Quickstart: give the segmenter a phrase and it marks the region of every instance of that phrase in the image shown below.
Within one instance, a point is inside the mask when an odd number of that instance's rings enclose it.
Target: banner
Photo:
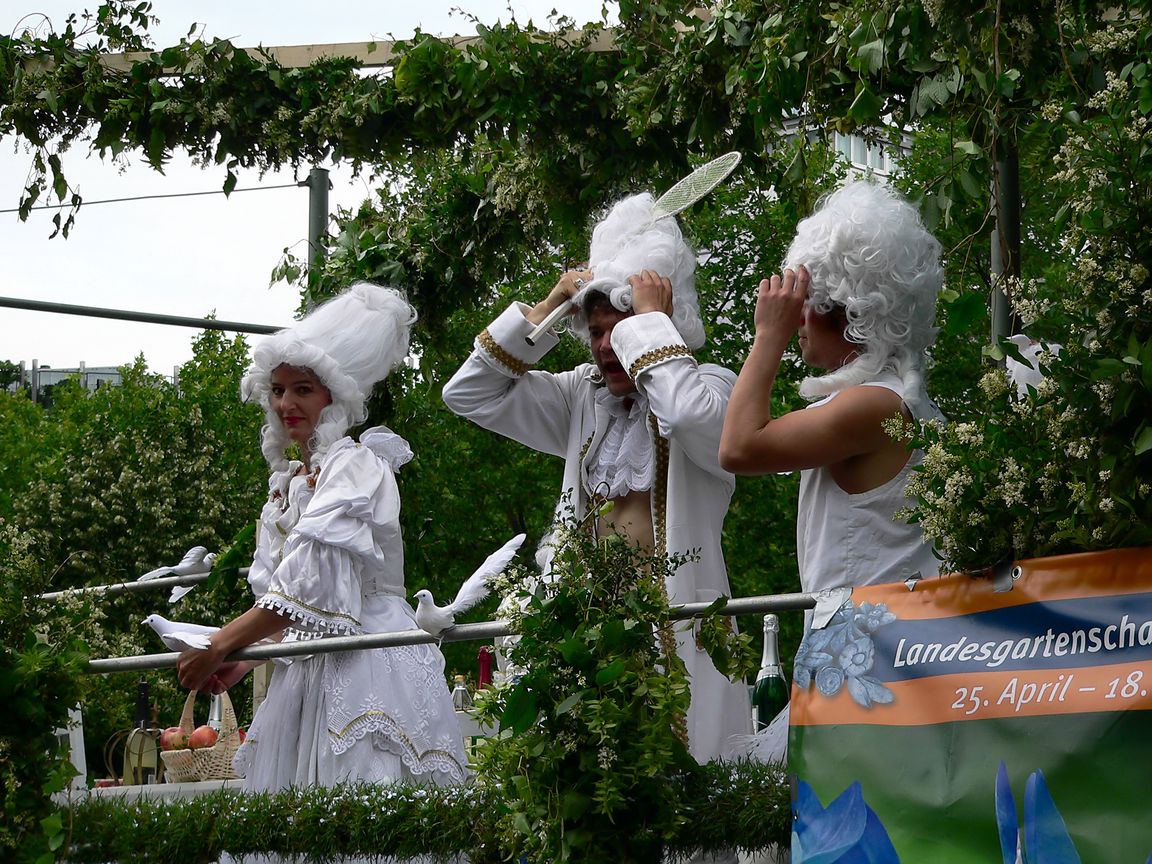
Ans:
[[[1022,561],[1005,585],[958,574],[918,582],[912,590],[902,584],[857,588],[824,628],[808,632],[795,659],[788,763],[797,777],[792,863],[848,861],[953,864],[1098,862],[1148,864],[1152,855],[1152,549],[1129,549]]]

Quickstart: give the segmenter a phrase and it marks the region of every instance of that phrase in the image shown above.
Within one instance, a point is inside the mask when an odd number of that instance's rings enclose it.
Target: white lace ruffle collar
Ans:
[[[357,446],[357,443],[368,448],[377,456],[387,462],[395,472],[414,458],[414,453],[406,440],[385,426],[375,426],[362,432],[358,442],[347,436],[333,443],[324,454],[321,464],[329,459],[331,455],[348,447]]]
[[[372,450],[375,454],[389,463],[393,471],[397,471],[414,458],[414,454],[408,441],[384,425],[369,428],[360,435],[360,443]]]
[[[648,400],[642,393],[632,393],[630,406],[625,406],[625,400],[612,395],[606,388],[600,388],[594,393],[597,408],[608,413],[609,417],[604,435],[588,469],[588,487],[593,494],[604,494],[608,498],[619,498],[631,491],[646,491],[652,489],[655,467],[654,450],[647,426]]]

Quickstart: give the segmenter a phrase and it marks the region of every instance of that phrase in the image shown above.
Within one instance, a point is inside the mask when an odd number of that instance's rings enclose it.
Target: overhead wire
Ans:
[[[82,200],[79,206],[83,208],[101,204],[118,203],[157,199],[190,197],[225,194],[223,190],[208,190],[204,191],[145,195],[107,199],[92,201]],[[268,186],[246,187],[232,189],[230,194],[253,191],[265,191],[288,188],[298,188],[303,184],[297,183],[291,183]],[[59,209],[66,208],[73,206],[69,201],[56,204],[35,205],[29,210]],[[0,213],[9,213],[20,212],[21,207],[0,209]]]

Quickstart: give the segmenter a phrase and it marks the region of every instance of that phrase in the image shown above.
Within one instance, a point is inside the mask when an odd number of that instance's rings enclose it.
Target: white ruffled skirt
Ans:
[[[357,781],[383,783],[404,779],[440,784],[463,782],[467,772],[462,738],[444,674],[443,656],[434,645],[420,645],[315,655],[275,667],[267,692],[233,761],[247,791],[275,791],[291,786],[314,785],[328,786]],[[413,629],[410,607],[402,597],[379,595],[365,598],[363,613],[366,632],[394,632]]]

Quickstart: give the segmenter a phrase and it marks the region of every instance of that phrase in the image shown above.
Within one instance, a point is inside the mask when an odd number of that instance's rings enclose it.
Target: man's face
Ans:
[[[854,359],[860,347],[845,337],[846,319],[841,309],[835,309],[828,313],[817,312],[810,305],[805,304],[798,333],[800,347],[803,360],[809,365],[819,369],[834,371]]]
[[[619,321],[631,316],[632,312],[621,312],[608,305],[597,305],[588,315],[588,327],[592,357],[602,376],[610,393],[618,397],[623,397],[636,392],[635,384],[617,358],[611,344],[611,336],[613,328]]]

